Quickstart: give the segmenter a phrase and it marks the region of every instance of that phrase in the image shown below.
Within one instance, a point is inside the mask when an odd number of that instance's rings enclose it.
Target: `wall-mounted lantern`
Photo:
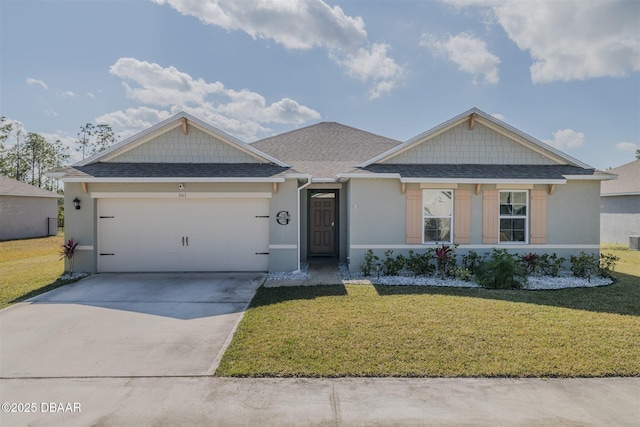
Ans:
[[[73,203],[75,207],[76,210],[79,210],[81,208],[80,204],[80,200],[76,197],[73,201]]]

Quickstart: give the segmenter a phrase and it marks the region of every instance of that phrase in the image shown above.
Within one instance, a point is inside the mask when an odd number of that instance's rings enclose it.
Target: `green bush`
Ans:
[[[379,257],[375,255],[370,248],[365,254],[363,263],[361,266],[361,270],[364,276],[369,276],[374,268],[375,268],[375,264],[379,261]]]
[[[409,251],[409,255],[406,261],[406,265],[407,269],[417,276],[421,276],[433,274],[435,271],[435,266],[430,262],[433,258],[433,250],[434,249],[430,248],[423,253],[417,253],[412,250]]]
[[[384,252],[385,258],[383,263],[385,270],[385,274],[389,276],[395,276],[405,267],[406,258],[401,254],[394,258],[393,255],[393,250],[390,249]]]
[[[598,259],[595,255],[591,254],[587,254],[583,251],[577,256],[571,255],[570,259],[571,263],[571,270],[574,276],[584,278],[589,278],[594,274],[599,272],[599,266],[600,264]]]
[[[486,288],[499,289],[521,289],[526,280],[526,270],[520,263],[516,256],[509,254],[506,249],[493,249],[490,258],[479,265],[476,274],[476,279],[477,283]]]
[[[459,266],[454,269],[454,277],[459,280],[467,281],[471,281],[472,277],[472,275],[471,271],[467,268],[462,266]]]
[[[608,254],[602,253],[600,255],[599,272],[602,277],[611,277],[611,271],[614,269],[615,265],[620,259],[619,257],[612,254],[606,253]]]
[[[482,257],[478,255],[479,254],[471,249],[467,254],[462,257],[462,266],[468,270],[472,275],[476,273],[477,268],[482,260]]]
[[[565,258],[561,257],[558,257],[556,253],[550,255],[545,253],[539,257],[538,262],[538,270],[541,274],[554,277],[557,277],[560,269],[565,261]]]

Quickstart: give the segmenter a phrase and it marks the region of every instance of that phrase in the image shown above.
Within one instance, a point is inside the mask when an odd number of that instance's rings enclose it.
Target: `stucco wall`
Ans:
[[[57,198],[34,197],[0,196],[0,240],[7,240],[40,237],[47,236],[48,232],[48,218],[57,218]]]
[[[640,235],[640,196],[613,196],[601,197],[601,213],[600,236],[603,243],[629,244],[629,236],[635,236]]]
[[[385,249],[393,249],[395,254],[407,254],[409,250],[423,250],[434,245],[416,245],[406,244],[406,196],[401,193],[401,186],[399,180],[352,179],[350,183],[349,212],[350,229],[349,242],[349,256],[352,270],[358,271],[365,253],[370,248],[382,259]],[[566,258],[581,251],[589,253],[598,253],[600,212],[599,181],[568,181],[567,185],[556,185],[553,195],[547,195],[547,240],[546,244],[508,245],[499,244],[494,246],[506,248],[515,253],[555,253]],[[471,249],[479,253],[490,252],[492,245],[485,245],[482,241],[482,193],[475,195],[475,185],[459,184],[457,189],[471,189],[471,242],[458,248],[459,255],[463,255]],[[533,189],[548,190],[548,185],[534,185]],[[407,184],[407,190],[420,188],[419,184]],[[481,190],[496,189],[496,185],[483,185]]]
[[[555,164],[552,160],[535,152],[478,122],[473,130],[469,130],[468,123],[464,122],[437,136],[390,159],[384,163],[397,164],[435,164],[439,163],[452,164]]]
[[[298,231],[297,180],[288,180],[283,183],[278,183],[278,192],[273,194],[270,202],[269,251],[269,271],[295,271],[298,267],[298,256],[297,245]],[[276,218],[279,211],[287,211],[290,215],[290,220],[289,224],[283,225],[279,224]]]

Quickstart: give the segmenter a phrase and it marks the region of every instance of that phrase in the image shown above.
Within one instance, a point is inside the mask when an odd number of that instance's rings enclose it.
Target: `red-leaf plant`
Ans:
[[[436,248],[435,251],[437,263],[438,271],[443,279],[445,278],[448,264],[450,263],[454,255],[454,251],[452,247],[448,245],[443,244],[440,248]]]
[[[70,269],[70,273],[73,274],[73,264],[76,247],[78,246],[78,242],[74,242],[73,237],[66,242],[66,243],[62,245],[62,248],[60,252],[60,259],[67,258],[69,261]]]

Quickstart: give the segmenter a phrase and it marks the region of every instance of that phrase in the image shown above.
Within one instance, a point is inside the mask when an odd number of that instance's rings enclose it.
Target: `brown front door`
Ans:
[[[310,255],[335,255],[336,229],[336,192],[310,192],[309,215],[309,251]]]

